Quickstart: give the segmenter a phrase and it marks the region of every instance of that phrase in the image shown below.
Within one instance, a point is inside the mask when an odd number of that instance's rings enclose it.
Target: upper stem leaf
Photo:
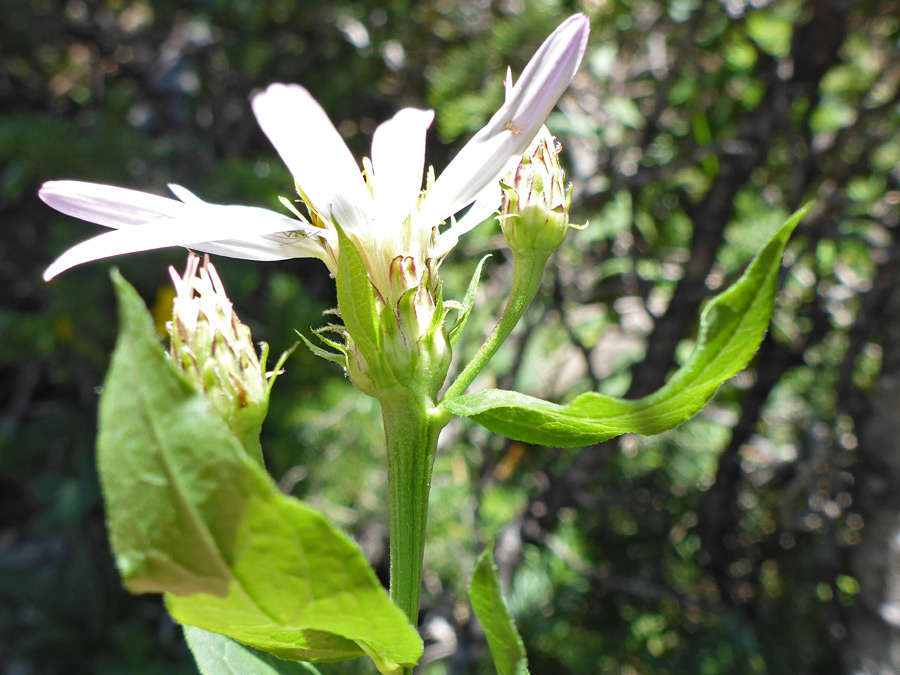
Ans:
[[[641,399],[625,400],[593,392],[582,394],[566,405],[559,405],[516,392],[497,390],[484,390],[443,400],[440,406],[451,413],[471,418],[490,430],[515,440],[557,447],[570,447],[594,444],[625,433],[654,434],[673,428],[690,418],[710,400],[722,383],[744,368],[756,352],[767,330],[773,311],[782,256],[791,234],[810,208],[811,204],[796,211],[763,245],[739,280],[708,303],[701,315],[698,341],[692,356],[661,389]]]

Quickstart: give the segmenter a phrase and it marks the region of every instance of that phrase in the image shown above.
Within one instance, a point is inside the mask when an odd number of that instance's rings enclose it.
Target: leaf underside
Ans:
[[[308,663],[280,660],[270,654],[247,647],[225,636],[190,626],[184,626],[185,639],[194,657],[201,675],[321,675],[319,670]]]

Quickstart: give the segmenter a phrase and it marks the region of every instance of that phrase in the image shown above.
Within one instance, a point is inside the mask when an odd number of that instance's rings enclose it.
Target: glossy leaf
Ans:
[[[501,593],[497,568],[493,558],[493,549],[488,549],[479,557],[469,588],[469,598],[475,613],[483,627],[498,675],[528,675],[527,660],[523,643]]]
[[[391,602],[357,546],[321,514],[293,498],[283,495],[262,468],[251,460],[205,398],[168,361],[157,340],[151,319],[135,290],[116,273],[114,277],[120,308],[120,334],[101,400],[98,459],[113,547],[125,585],[135,593],[165,592],[168,609],[177,621],[223,634],[288,660],[333,661],[369,655],[384,674],[417,661],[422,651],[421,639],[402,613]]]
[[[484,390],[443,401],[439,405],[453,414],[469,417],[490,430],[515,440],[557,447],[569,447],[594,444],[628,432],[651,435],[670,429],[689,419],[707,403],[722,383],[744,368],[756,352],[768,328],[777,292],[778,273],[784,251],[791,234],[811,206],[808,205],[791,216],[764,244],[739,280],[708,303],[701,316],[698,343],[691,357],[660,390],[644,398],[633,400],[618,399],[594,392],[582,394],[566,405],[558,405],[516,392],[497,390]]]

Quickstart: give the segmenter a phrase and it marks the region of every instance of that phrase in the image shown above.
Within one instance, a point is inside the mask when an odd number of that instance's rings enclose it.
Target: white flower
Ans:
[[[74,265],[115,255],[179,245],[199,251],[252,260],[278,260],[297,257],[320,257],[334,274],[338,250],[335,223],[358,245],[376,289],[387,289],[391,260],[410,257],[419,273],[452,248],[459,236],[499,206],[497,183],[526,150],[573,77],[585,51],[589,29],[588,18],[581,14],[570,17],[543,43],[508,94],[501,108],[455,157],[437,180],[423,188],[425,134],[433,119],[433,112],[406,107],[374,131],[371,160],[364,160],[363,172],[324,111],[302,86],[274,84],[252,99],[252,108],[261,127],[293,175],[298,191],[308,209],[308,219],[292,208],[296,219],[261,208],[207,204],[181,186],[169,185],[177,200],[117,187],[73,181],[45,182],[39,193],[42,200],[60,212],[115,229],[66,250],[44,273],[46,281]],[[480,198],[489,201],[440,234],[437,226]]]

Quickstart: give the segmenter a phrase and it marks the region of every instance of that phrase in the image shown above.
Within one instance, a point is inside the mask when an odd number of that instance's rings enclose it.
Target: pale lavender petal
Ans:
[[[485,186],[463,217],[452,223],[451,227],[440,234],[436,248],[435,255],[443,255],[454,247],[458,242],[459,238],[495,214],[501,205],[501,196],[500,180],[516,169],[523,155],[515,155],[509,159],[500,175],[500,179]],[[533,154],[540,143],[545,142],[552,148],[556,140],[543,124],[537,134],[523,154]]]
[[[452,161],[435,183],[422,207],[424,221],[439,222],[472,202],[485,186],[501,178],[510,159],[523,153],[535,137],[544,121],[570,83],[581,62],[586,47],[589,31],[589,21],[585,15],[579,14],[564,21],[541,46],[507,96],[506,101],[483,129],[478,132]]]
[[[318,257],[317,253],[321,247],[312,248],[313,241],[309,239],[291,239],[287,241],[269,240],[276,235],[265,235],[257,237],[245,237],[239,240],[229,240],[192,244],[188,246],[191,250],[226,257],[253,261],[266,262],[280,261],[293,258]]]
[[[411,213],[416,206],[422,187],[424,165],[426,133],[434,118],[434,111],[406,108],[401,110],[391,119],[381,124],[374,132],[372,146],[372,161],[374,173],[374,194],[376,214],[376,221],[380,227],[395,228]]]
[[[82,263],[115,255],[174,246],[189,246],[198,250],[251,259],[283,259],[286,248],[296,248],[296,257],[315,255],[307,250],[312,244],[306,240],[317,232],[314,228],[277,213],[260,208],[239,206],[225,206],[200,203],[185,204],[179,201],[157,197],[129,190],[92,184],[80,184],[85,189],[79,193],[69,181],[64,195],[51,189],[49,203],[60,210],[95,222],[101,220],[113,228],[127,218],[130,202],[117,201],[123,199],[143,201],[144,206],[155,202],[159,208],[155,211],[144,208],[142,218],[155,217],[155,221],[128,222],[128,227],[101,235],[77,245],[65,252],[45,271],[44,278],[48,280],[65,270]],[[277,233],[293,233],[285,238],[272,238]],[[291,240],[304,243],[300,246],[288,246]]]
[[[45,182],[38,192],[39,196],[46,204],[67,215],[108,227],[117,228],[138,225],[157,220],[178,217],[183,211],[183,204],[176,200],[130,189],[87,182],[64,180]]]
[[[191,245],[190,248],[196,251],[229,257],[257,261],[276,261],[304,257],[321,257],[323,250],[317,240],[319,236],[327,236],[326,232],[310,227],[303,229],[307,224],[288,219],[292,225],[292,229],[258,236],[244,235],[238,240],[224,240]],[[169,189],[185,204],[209,204],[184,187],[176,184],[168,184]]]
[[[320,212],[348,230],[364,231],[368,227],[372,209],[372,200],[361,174],[361,170],[340,135],[322,108],[303,87],[296,85],[273,84],[252,99],[252,107],[259,124],[292,174],[298,186]]]

